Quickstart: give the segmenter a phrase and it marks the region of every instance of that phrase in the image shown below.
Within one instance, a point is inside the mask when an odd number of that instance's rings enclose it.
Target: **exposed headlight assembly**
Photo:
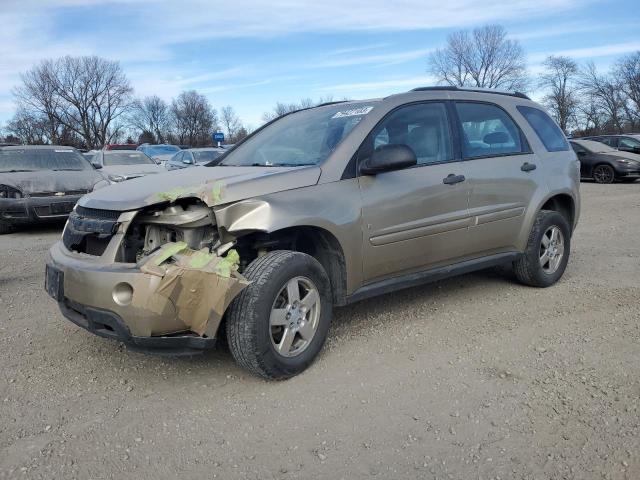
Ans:
[[[0,184],[0,199],[19,199],[25,196],[20,190],[14,187]]]
[[[115,175],[115,174],[113,175],[109,175],[109,180],[111,180],[113,182],[121,182],[126,180],[128,179],[124,176],[120,175]]]

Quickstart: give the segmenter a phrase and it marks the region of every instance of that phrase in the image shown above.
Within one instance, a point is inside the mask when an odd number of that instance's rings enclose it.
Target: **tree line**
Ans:
[[[171,143],[196,147],[212,144],[211,134],[220,129],[225,130],[227,142],[234,143],[245,137],[248,132],[231,106],[221,107],[220,114],[211,105],[206,97],[194,90],[183,91],[169,103],[155,95],[142,98],[134,98],[132,86],[118,63],[95,56],[72,57],[66,56],[55,60],[46,60],[21,75],[21,83],[13,91],[16,104],[16,112],[6,125],[4,141],[28,144],[52,144],[69,145],[88,149],[99,148],[110,143]]]
[[[62,144],[91,149],[110,143],[170,143],[193,146],[203,146],[211,143],[211,132],[222,129],[229,143],[235,143],[251,133],[230,106],[215,110],[205,96],[194,90],[184,91],[169,102],[155,95],[135,98],[132,86],[118,63],[95,56],[65,57],[44,61],[22,74],[20,83],[13,91],[16,103],[16,112],[5,128],[5,141],[29,144]],[[501,25],[487,25],[471,30],[462,30],[448,35],[444,46],[429,54],[427,70],[438,84],[445,85],[539,92],[542,102],[564,131],[575,136],[608,133],[622,133],[640,130],[640,51],[621,57],[606,71],[599,71],[592,61],[581,65],[571,57],[550,55],[546,58],[538,75],[532,76],[527,69],[525,51],[517,40],[510,37]],[[292,111],[331,101],[330,97],[316,102],[308,98],[296,103],[277,103],[262,119],[267,122]]]

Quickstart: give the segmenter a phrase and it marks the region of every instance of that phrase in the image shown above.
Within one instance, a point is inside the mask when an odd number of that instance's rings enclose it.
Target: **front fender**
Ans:
[[[338,241],[344,254],[347,274],[347,289],[349,293],[360,287],[362,280],[362,245],[361,200],[356,178],[339,181],[281,192],[240,201],[227,205],[213,207],[219,231],[223,242],[231,241],[249,233],[257,231],[271,233],[287,228],[298,227],[318,227],[331,233]]]

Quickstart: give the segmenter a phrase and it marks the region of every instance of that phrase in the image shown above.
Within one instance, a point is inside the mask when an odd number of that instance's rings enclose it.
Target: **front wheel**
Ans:
[[[272,251],[258,258],[250,264],[243,274],[251,282],[231,304],[227,318],[226,329],[228,345],[233,357],[239,365],[260,376],[270,379],[281,379],[293,376],[303,371],[313,362],[323,346],[327,337],[332,315],[331,289],[328,277],[320,263],[309,255],[292,251]]]
[[[567,221],[559,212],[542,210],[538,213],[529,236],[527,247],[523,255],[513,265],[516,276],[520,282],[526,285],[537,287],[548,287],[556,283],[562,276],[566,268],[570,253],[571,230]]]

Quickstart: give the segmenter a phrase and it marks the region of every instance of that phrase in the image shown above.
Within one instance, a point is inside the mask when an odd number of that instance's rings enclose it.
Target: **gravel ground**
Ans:
[[[43,290],[44,259],[48,248],[59,236],[60,227],[32,229],[0,238],[0,478],[247,478],[252,479],[293,478],[620,479],[640,479],[640,185],[582,185],[583,210],[567,272],[559,284],[545,290],[522,287],[496,269],[392,294],[337,310],[329,341],[317,363],[304,374],[288,381],[269,383],[253,377],[235,366],[228,352],[218,351],[192,359],[168,359],[128,352],[117,343],[95,337],[65,321]]]

